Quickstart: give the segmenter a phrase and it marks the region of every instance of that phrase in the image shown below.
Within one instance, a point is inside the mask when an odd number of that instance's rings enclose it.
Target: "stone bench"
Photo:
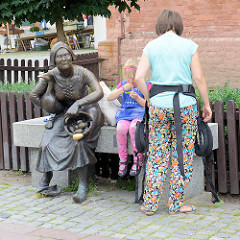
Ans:
[[[37,186],[41,178],[42,174],[36,171],[35,169],[39,148],[40,143],[45,129],[44,117],[40,117],[42,118],[37,118],[13,123],[13,141],[15,146],[24,147],[29,147],[30,170],[32,175],[32,185]],[[199,195],[204,192],[204,168],[203,163],[201,158],[195,155],[193,163],[193,176],[186,190],[186,199],[194,197]],[[110,153],[117,154],[118,152],[117,144],[116,139],[116,132],[115,127],[107,126],[102,126],[100,134],[97,147],[95,152],[104,153]],[[69,185],[73,179],[76,174],[74,172],[76,171],[67,170],[59,172],[55,171],[52,179],[51,184],[57,184],[61,187],[65,187]],[[214,142],[213,146],[213,150],[218,149],[218,127],[216,123],[210,123],[209,125],[213,135]],[[169,172],[164,186],[164,192],[162,198],[166,200],[168,198]],[[132,148],[129,140],[128,151],[130,155],[132,152]],[[139,183],[141,183],[142,175],[142,170],[139,179]],[[139,187],[139,191],[142,189]]]

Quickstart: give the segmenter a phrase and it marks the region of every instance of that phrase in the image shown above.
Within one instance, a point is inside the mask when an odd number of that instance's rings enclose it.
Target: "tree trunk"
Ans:
[[[65,38],[63,26],[63,21],[62,17],[58,17],[58,19],[56,23],[57,35],[58,41],[60,41],[65,42]]]

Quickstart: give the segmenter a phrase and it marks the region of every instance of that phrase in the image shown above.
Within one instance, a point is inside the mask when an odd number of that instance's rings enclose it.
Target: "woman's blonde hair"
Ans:
[[[138,60],[134,58],[129,58],[125,63],[123,69],[123,79],[125,80],[129,78],[130,78],[134,79],[135,77],[136,72],[138,64]]]

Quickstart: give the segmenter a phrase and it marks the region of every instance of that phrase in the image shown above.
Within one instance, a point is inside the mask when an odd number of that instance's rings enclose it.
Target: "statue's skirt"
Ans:
[[[38,160],[36,170],[40,172],[59,171],[67,169],[69,170],[73,170],[79,167],[82,167],[88,164],[96,164],[96,158],[94,154],[94,151],[97,146],[97,143],[100,132],[100,129],[103,123],[103,117],[100,109],[97,104],[92,104],[84,108],[84,111],[88,113],[92,117],[93,122],[90,133],[82,139],[78,141],[73,140],[72,136],[67,134],[64,128],[64,114],[62,113],[56,115],[52,129],[45,129],[45,131],[40,146]]]

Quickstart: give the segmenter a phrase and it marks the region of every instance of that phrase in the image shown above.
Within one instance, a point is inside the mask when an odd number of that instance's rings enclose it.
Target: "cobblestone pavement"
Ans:
[[[200,204],[196,204],[198,210],[194,213],[169,215],[166,208],[166,203],[162,204],[156,214],[152,216],[147,216],[140,211],[140,206],[134,203],[134,192],[119,190],[110,185],[101,187],[95,193],[91,194],[85,202],[81,204],[74,204],[71,198],[71,193],[65,192],[54,198],[42,197],[36,194],[34,188],[27,184],[22,185],[11,183],[0,182],[0,240],[19,240],[61,239],[78,240],[76,239],[100,240],[123,239],[133,239],[137,240],[144,239],[150,240],[157,239],[167,239],[171,240],[188,239],[203,239],[218,240],[222,239],[235,240],[240,240],[240,206],[238,201],[226,203],[218,207],[214,207],[211,203]]]

